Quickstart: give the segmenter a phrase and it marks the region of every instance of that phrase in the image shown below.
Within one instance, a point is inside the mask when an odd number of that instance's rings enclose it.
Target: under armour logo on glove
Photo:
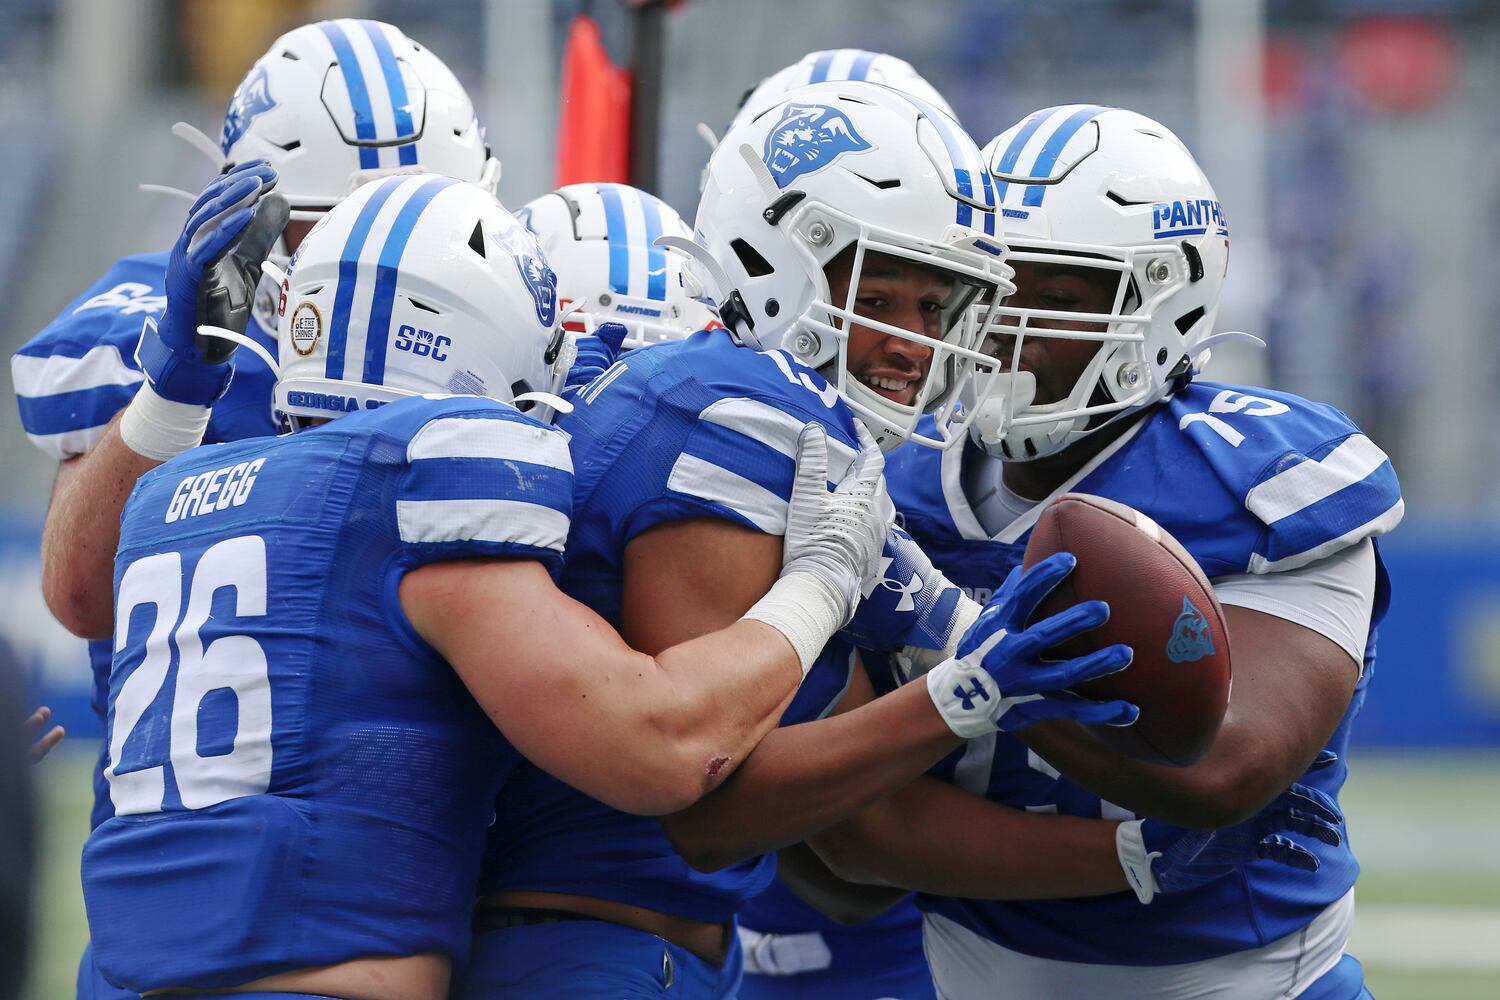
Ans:
[[[971,678],[971,690],[965,691],[962,684],[954,689],[954,697],[961,699],[963,710],[973,710],[975,697],[987,702],[991,697],[978,678]]]

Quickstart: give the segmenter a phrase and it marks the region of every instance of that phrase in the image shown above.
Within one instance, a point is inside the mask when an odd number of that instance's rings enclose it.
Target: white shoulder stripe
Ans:
[[[140,372],[126,364],[115,345],[99,345],[77,359],[60,356],[34,357],[15,355],[11,360],[13,381],[17,395],[29,397],[47,396],[113,385],[126,386],[139,383],[144,378]]]
[[[697,456],[682,454],[675,462],[667,482],[668,489],[727,506],[751,521],[757,528],[770,534],[785,534],[788,502],[754,482]]]
[[[1246,496],[1245,506],[1265,524],[1271,524],[1366,478],[1387,460],[1386,454],[1363,434],[1353,434],[1320,461],[1305,460],[1252,488]]]
[[[1404,501],[1398,499],[1394,505],[1375,518],[1337,537],[1305,551],[1272,561],[1257,553],[1252,554],[1247,568],[1251,574],[1264,574],[1300,568],[1364,540],[1386,534],[1398,524],[1404,515]]]
[[[573,468],[566,441],[560,433],[532,423],[502,419],[455,417],[436,419],[425,425],[411,440],[408,447],[408,460],[474,458],[533,463],[561,469],[571,473]]]
[[[746,398],[725,398],[712,403],[701,412],[700,419],[737,432],[795,459],[797,440],[805,424],[795,416],[762,401]],[[855,460],[856,451],[828,434],[829,478],[836,481],[846,473]]]
[[[474,541],[521,544],[562,551],[568,534],[570,521],[567,515],[547,507],[521,501],[485,499],[397,501],[397,518],[400,537],[407,543],[437,543],[459,541]]]

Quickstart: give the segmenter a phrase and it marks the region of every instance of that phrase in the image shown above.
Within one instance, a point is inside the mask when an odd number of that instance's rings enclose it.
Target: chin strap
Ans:
[[[279,364],[270,351],[257,341],[245,335],[220,327],[204,324],[200,324],[197,329],[198,335],[229,341],[239,346],[248,348],[265,362],[271,370],[274,376],[279,377]]]

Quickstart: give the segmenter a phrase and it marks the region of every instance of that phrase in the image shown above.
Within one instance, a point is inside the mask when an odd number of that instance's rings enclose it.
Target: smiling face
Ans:
[[[955,281],[951,275],[907,260],[869,251],[865,256],[852,309],[859,317],[942,340],[954,315]],[[906,405],[914,403],[931,367],[933,352],[930,347],[856,322],[849,328],[846,364],[849,375],[887,399]],[[825,269],[830,289],[830,302],[839,307],[847,302],[854,252],[852,246],[832,260]]]
[[[1003,300],[1001,309],[1027,309],[1108,314],[1113,311],[1121,276],[1118,271],[1038,261],[1014,261],[1016,293]],[[1027,336],[1023,343],[1019,368],[1036,376],[1036,404],[1053,403],[1068,397],[1088,363],[1105,347],[1095,340],[1072,340],[1041,336]],[[1104,332],[1106,323],[1034,315],[1024,322],[1027,333],[1043,333],[1048,330],[1088,332]],[[1014,335],[990,332],[980,349],[1002,361],[1001,370],[1009,370],[1015,341]],[[1018,324],[1017,316],[1007,315],[1002,318],[1006,325]]]

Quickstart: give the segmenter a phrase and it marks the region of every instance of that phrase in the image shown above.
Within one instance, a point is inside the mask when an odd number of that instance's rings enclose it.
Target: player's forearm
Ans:
[[[139,477],[162,463],[136,454],[120,438],[118,416],[102,437],[86,454],[60,464],[42,534],[42,582],[44,598],[50,610],[69,631],[85,639],[107,638],[113,630],[113,560],[118,545],[120,513]]]
[[[805,842],[785,848],[778,852],[777,877],[801,899],[835,922],[845,926],[866,922],[886,912],[910,894],[904,889],[848,882],[834,875]]]
[[[686,811],[663,821],[676,847],[696,869],[711,870],[796,843],[816,831],[837,822],[919,776],[960,742],[937,713],[923,685],[911,685],[856,709],[821,720],[777,729],[763,740],[748,761],[717,790]]]
[[[776,725],[803,677],[795,649],[779,631],[761,622],[742,619],[723,629],[670,647],[655,657],[658,674],[657,692],[649,697],[652,726],[660,731],[663,739],[704,764],[705,791],[717,787],[735,771]]]
[[[1030,813],[1005,807],[930,778],[922,778],[850,820],[809,838],[809,844],[836,875],[851,882],[884,885],[941,895],[1003,900],[1071,898],[1104,895],[1129,889],[1115,849],[1116,823],[1075,817]]]
[[[1085,728],[1070,722],[1036,725],[1019,734],[1022,741],[1072,782],[1133,813],[1188,828],[1217,829],[1243,821],[1276,796],[1300,771],[1284,777],[1279,769],[1263,766],[1266,759],[1254,742],[1241,737],[1232,718],[1227,720],[1213,748],[1200,763],[1181,768],[1147,763],[1129,758],[1097,741]]]

